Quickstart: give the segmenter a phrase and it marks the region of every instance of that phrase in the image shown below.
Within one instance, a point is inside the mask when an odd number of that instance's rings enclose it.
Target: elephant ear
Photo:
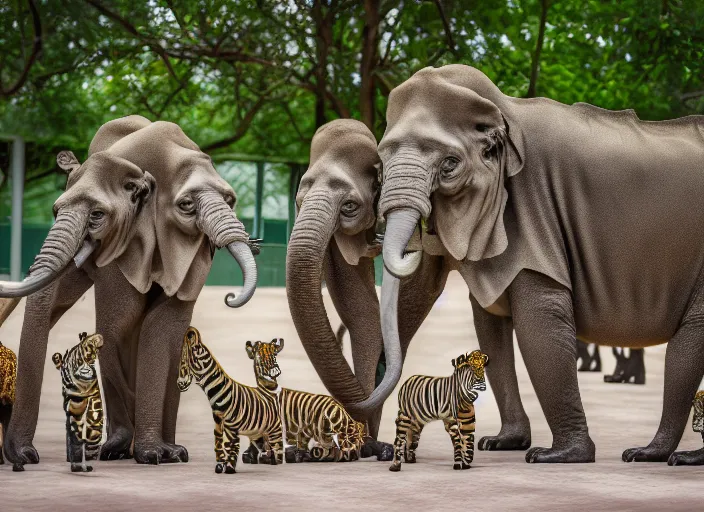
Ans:
[[[141,293],[147,293],[156,279],[152,271],[156,249],[156,240],[155,225],[157,214],[156,196],[155,192],[156,182],[150,174],[145,172],[145,180],[149,182],[151,189],[142,206],[135,223],[133,235],[124,252],[114,260],[130,284]]]
[[[72,151],[65,150],[57,153],[57,165],[68,174],[80,168],[81,164],[75,156]]]
[[[504,124],[506,153],[505,156],[506,160],[505,165],[506,173],[506,177],[510,178],[516,175],[523,169],[525,156],[525,143],[522,131],[519,129],[518,124],[508,120],[505,114],[502,113]]]

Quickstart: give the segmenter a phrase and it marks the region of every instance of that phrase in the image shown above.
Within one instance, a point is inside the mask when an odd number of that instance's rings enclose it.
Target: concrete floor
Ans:
[[[440,422],[425,428],[415,465],[404,464],[401,473],[388,472],[388,464],[371,459],[345,464],[286,464],[278,467],[239,465],[237,475],[215,475],[210,407],[201,389],[195,386],[183,396],[179,413],[177,441],[189,449],[190,463],[157,467],[137,465],[134,461],[96,462],[93,474],[71,474],[65,461],[64,426],[59,376],[49,357],[77,343],[77,332],[94,329],[93,299],[91,291],[55,326],[50,338],[35,445],[41,456],[41,464],[26,467],[25,473],[13,473],[9,464],[0,467],[0,510],[62,511],[74,508],[104,510],[399,510],[562,510],[569,509],[614,510],[701,510],[704,467],[669,467],[665,464],[620,462],[623,449],[647,444],[655,433],[661,413],[664,358],[664,346],[646,350],[647,386],[604,385],[601,374],[580,374],[580,384],[591,435],[597,446],[597,464],[569,465],[526,465],[523,452],[477,452],[471,471],[453,471],[451,443]],[[320,393],[325,390],[307,359],[291,322],[284,289],[259,289],[250,303],[240,311],[227,308],[223,303],[224,287],[205,288],[198,302],[193,322],[228,373],[240,382],[254,385],[252,368],[244,349],[244,341],[285,337],[286,347],[279,357],[283,385]],[[456,273],[452,275],[445,292],[411,345],[402,380],[413,374],[448,375],[451,371],[451,358],[477,346],[466,288]],[[517,365],[523,402],[531,420],[534,446],[550,446],[551,436],[520,356]],[[477,401],[477,438],[499,432],[499,413],[490,390]],[[24,307],[24,301],[0,330],[0,340],[17,351]],[[391,398],[384,412],[381,440],[393,442],[396,399]],[[688,426],[679,449],[700,448],[702,439]],[[601,348],[605,371],[611,371],[615,364],[609,349]],[[325,298],[334,328],[339,322],[329,300]]]

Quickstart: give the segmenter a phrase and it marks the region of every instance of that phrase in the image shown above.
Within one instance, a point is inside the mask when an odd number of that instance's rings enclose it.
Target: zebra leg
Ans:
[[[462,469],[469,469],[474,455],[475,412],[474,406],[470,405],[466,410],[461,410],[458,414],[458,429],[462,447]]]
[[[470,296],[473,312],[475,329],[481,351],[488,355],[491,363],[487,368],[486,372],[499,408],[502,426],[498,435],[481,437],[478,444],[479,450],[525,450],[531,446],[530,422],[521,401],[515,368],[513,334],[513,327],[511,319],[495,316],[485,310]]]
[[[222,474],[225,468],[226,456],[223,444],[223,428],[222,419],[219,417],[214,415],[215,424],[214,431],[214,448],[216,459],[215,473]]]
[[[419,442],[420,436],[422,432],[423,426],[418,423],[414,422],[411,427],[410,438],[407,442],[405,456],[405,461],[408,463],[416,463],[416,452]]]
[[[250,438],[250,444],[246,451],[243,452],[242,457],[242,462],[246,464],[258,464],[260,456],[264,451],[264,438]]]
[[[446,430],[450,436],[454,450],[454,461],[453,470],[467,469],[462,467],[462,440],[460,434],[459,423],[455,420],[447,420],[443,422]]]
[[[401,470],[401,461],[402,455],[405,449],[407,438],[407,434],[411,429],[411,418],[399,411],[396,421],[396,435],[394,443],[394,454],[392,463],[389,468],[390,471],[397,472]]]
[[[232,474],[236,473],[236,466],[239,454],[240,442],[238,432],[233,429],[228,429],[228,437],[227,458],[225,469],[225,474]]]
[[[100,452],[100,444],[102,440],[103,428],[103,410],[102,401],[99,394],[88,399],[86,411],[86,433],[84,445],[87,460],[97,460]]]
[[[268,435],[268,441],[272,449],[270,464],[273,465],[282,464],[284,457],[284,451],[283,434],[282,430],[280,426],[273,429]]]

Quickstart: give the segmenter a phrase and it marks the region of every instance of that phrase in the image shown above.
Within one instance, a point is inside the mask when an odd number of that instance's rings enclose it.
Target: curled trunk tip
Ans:
[[[386,230],[384,238],[383,251],[384,267],[394,276],[400,278],[406,277],[414,273],[419,266],[422,256],[421,251],[405,254],[406,247],[420,219],[420,213],[410,208],[392,210],[387,215]]]

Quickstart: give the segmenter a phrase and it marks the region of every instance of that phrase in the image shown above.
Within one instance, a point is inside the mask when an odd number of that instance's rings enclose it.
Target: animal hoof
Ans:
[[[86,472],[90,472],[94,471],[92,466],[74,463],[72,463],[71,466],[71,472],[78,473]]]
[[[243,452],[242,457],[242,462],[246,464],[258,464],[259,451],[254,444],[250,444],[246,451]]]
[[[25,470],[24,465],[20,463],[14,463],[13,466],[12,471],[15,472],[24,472]]]
[[[625,462],[666,462],[670,458],[671,452],[660,449],[648,447],[629,448],[623,452],[622,459]]]
[[[390,465],[389,470],[393,472],[399,472],[401,469],[401,464],[399,463],[394,463]]]
[[[687,465],[704,465],[704,448],[698,450],[692,451],[684,451],[676,452],[671,455],[668,460],[668,466]]]
[[[595,447],[591,439],[587,439],[587,441],[582,443],[572,445],[566,448],[549,448],[535,447],[530,449],[526,454],[526,462],[531,463],[588,463],[595,462]]]
[[[388,443],[382,442],[378,442],[378,446],[377,461],[391,461],[393,458],[394,450],[393,445]]]
[[[526,450],[530,448],[531,442],[530,436],[515,435],[515,436],[500,435],[496,436],[486,436],[481,438],[477,446],[479,450],[484,451],[515,450]]]
[[[225,474],[235,474],[236,472],[235,468],[231,463],[227,463],[225,466]]]
[[[224,464],[222,463],[217,463],[215,467],[215,473],[218,474],[222,474],[224,470]]]
[[[146,444],[135,444],[134,457],[137,463],[142,464],[157,465],[163,463],[167,463],[188,462],[188,453],[185,447],[174,444],[166,443],[160,442]]]

